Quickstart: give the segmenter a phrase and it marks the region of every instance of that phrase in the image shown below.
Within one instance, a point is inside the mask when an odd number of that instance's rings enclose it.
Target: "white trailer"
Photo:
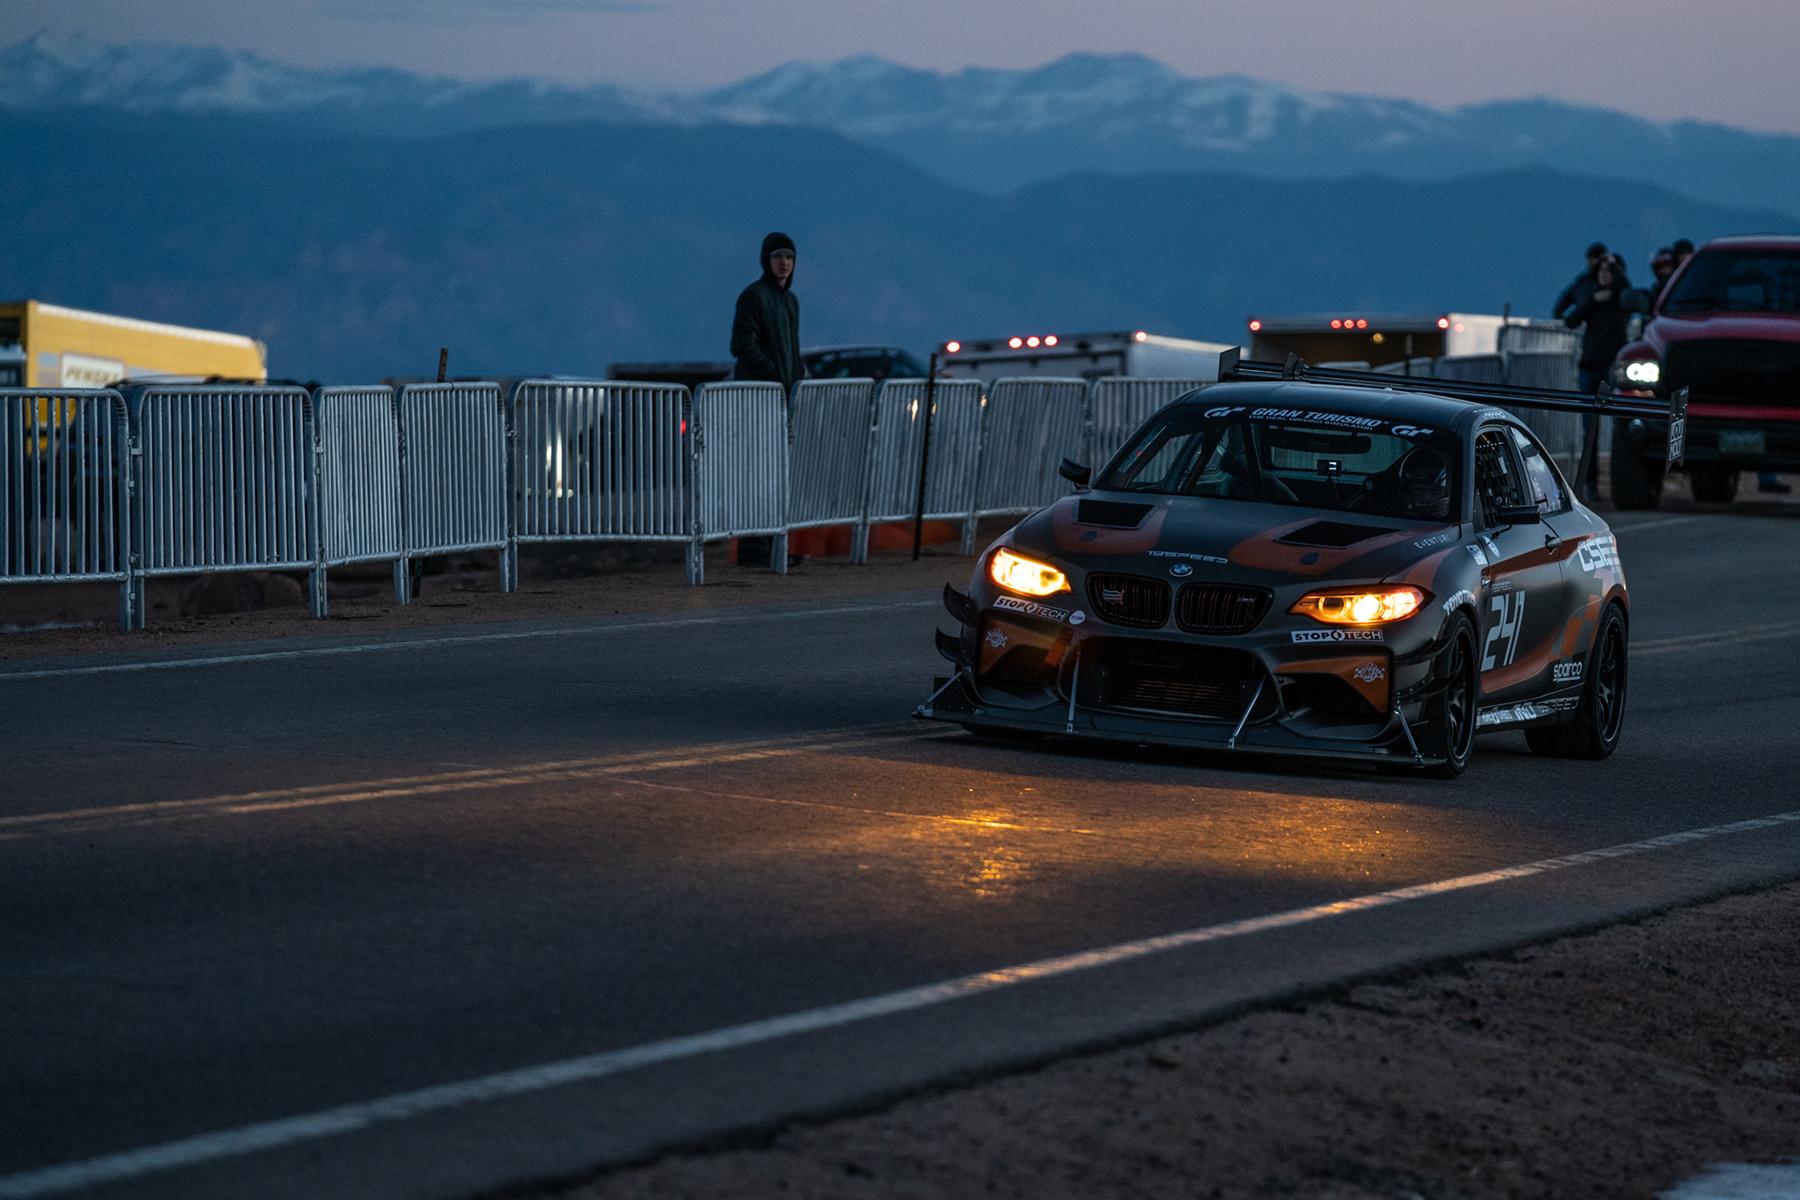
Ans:
[[[1395,314],[1365,312],[1260,316],[1249,319],[1250,359],[1281,362],[1291,353],[1314,365],[1337,364],[1374,368],[1414,360],[1569,349],[1575,335],[1560,322],[1505,315],[1462,313]]]
[[[999,338],[951,340],[939,345],[939,371],[946,376],[991,381],[998,378],[1032,376],[1093,379],[1114,377],[1175,378],[1206,382],[1216,381],[1219,355],[1232,345],[1165,336],[1139,330],[1090,333],[1017,334]]]

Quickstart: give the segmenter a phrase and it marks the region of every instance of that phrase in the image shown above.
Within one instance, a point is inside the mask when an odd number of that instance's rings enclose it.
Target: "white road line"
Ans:
[[[1709,631],[1704,633],[1677,636],[1632,643],[1629,648],[1631,655],[1655,654],[1692,649],[1708,649],[1719,646],[1733,645],[1792,637],[1800,635],[1800,620]]]
[[[303,1143],[474,1104],[597,1080],[629,1071],[915,1011],[1023,984],[1100,968],[1186,948],[1666,849],[1716,838],[1800,824],[1800,809],[1721,825],[1704,827],[1494,870],[1128,942],[691,1035],[463,1080],[327,1109],[0,1177],[0,1199],[27,1200]]]
[[[675,628],[748,623],[934,607],[938,600],[854,605],[775,612],[751,611],[692,618],[663,618],[578,627],[484,633],[213,656],[0,672],[0,682],[167,670],[320,657],[327,657],[459,645],[569,637],[602,636],[618,632],[655,628]]]
[[[185,818],[249,814],[385,800],[430,797],[538,783],[573,781],[746,762],[953,736],[957,732],[944,727],[909,724],[878,724],[735,742],[497,768],[386,778],[117,805],[104,805],[0,817],[0,839],[71,829],[83,832]]]
[[[1617,535],[1652,529],[1662,528],[1705,520],[1704,515],[1692,515],[1663,517],[1626,525],[1612,524],[1611,528]]]

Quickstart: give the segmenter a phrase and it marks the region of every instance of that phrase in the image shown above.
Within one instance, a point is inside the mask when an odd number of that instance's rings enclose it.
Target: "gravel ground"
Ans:
[[[754,1147],[659,1161],[565,1191],[528,1193],[571,1200],[677,1197],[935,1198],[940,1197],[1306,1197],[1320,1200],[1651,1197],[1715,1162],[1782,1159],[1800,1148],[1800,884],[1716,902],[1397,982],[1370,983],[1317,1002],[1251,1014],[1216,1026],[896,1105],[876,1114],[790,1128]]]

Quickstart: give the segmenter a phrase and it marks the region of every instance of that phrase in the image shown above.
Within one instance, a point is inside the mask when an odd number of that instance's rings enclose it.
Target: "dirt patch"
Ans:
[[[552,1195],[572,1200],[668,1197],[1304,1197],[1337,1200],[1550,1197],[1651,1197],[1712,1162],[1782,1158],[1800,1148],[1800,884],[1681,911],[1399,983],[1358,986],[1341,998],[1248,1016],[1206,1029],[901,1104],[879,1114],[787,1130],[763,1148],[665,1160]]]
[[[905,550],[877,553],[861,566],[844,557],[807,557],[781,576],[766,568],[733,566],[725,542],[708,546],[703,587],[685,584],[680,547],[529,547],[522,550],[520,589],[510,594],[500,592],[494,555],[433,562],[412,605],[394,604],[390,566],[352,567],[332,571],[329,617],[311,618],[299,577],[271,574],[152,580],[147,592],[148,629],[130,634],[118,629],[118,585],[40,585],[0,588],[0,631],[0,661],[51,656],[143,651],[178,646],[339,633],[351,628],[373,632],[439,626],[651,612],[687,612],[743,605],[825,602],[906,590],[929,592],[948,582],[965,587],[974,561],[956,554],[954,543],[928,546],[917,564]],[[1005,530],[1010,522],[983,522],[980,546]]]

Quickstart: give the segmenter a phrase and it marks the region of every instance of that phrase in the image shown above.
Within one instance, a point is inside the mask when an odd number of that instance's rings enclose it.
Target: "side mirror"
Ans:
[[[1059,474],[1079,488],[1088,488],[1092,470],[1089,467],[1064,458],[1059,467]]]
[[[1516,506],[1502,506],[1496,513],[1498,524],[1511,525],[1541,524],[1543,514],[1536,504]]]
[[[1649,290],[1632,288],[1623,290],[1620,294],[1620,310],[1626,313],[1637,313],[1646,314],[1650,311],[1651,303],[1651,294]]]

